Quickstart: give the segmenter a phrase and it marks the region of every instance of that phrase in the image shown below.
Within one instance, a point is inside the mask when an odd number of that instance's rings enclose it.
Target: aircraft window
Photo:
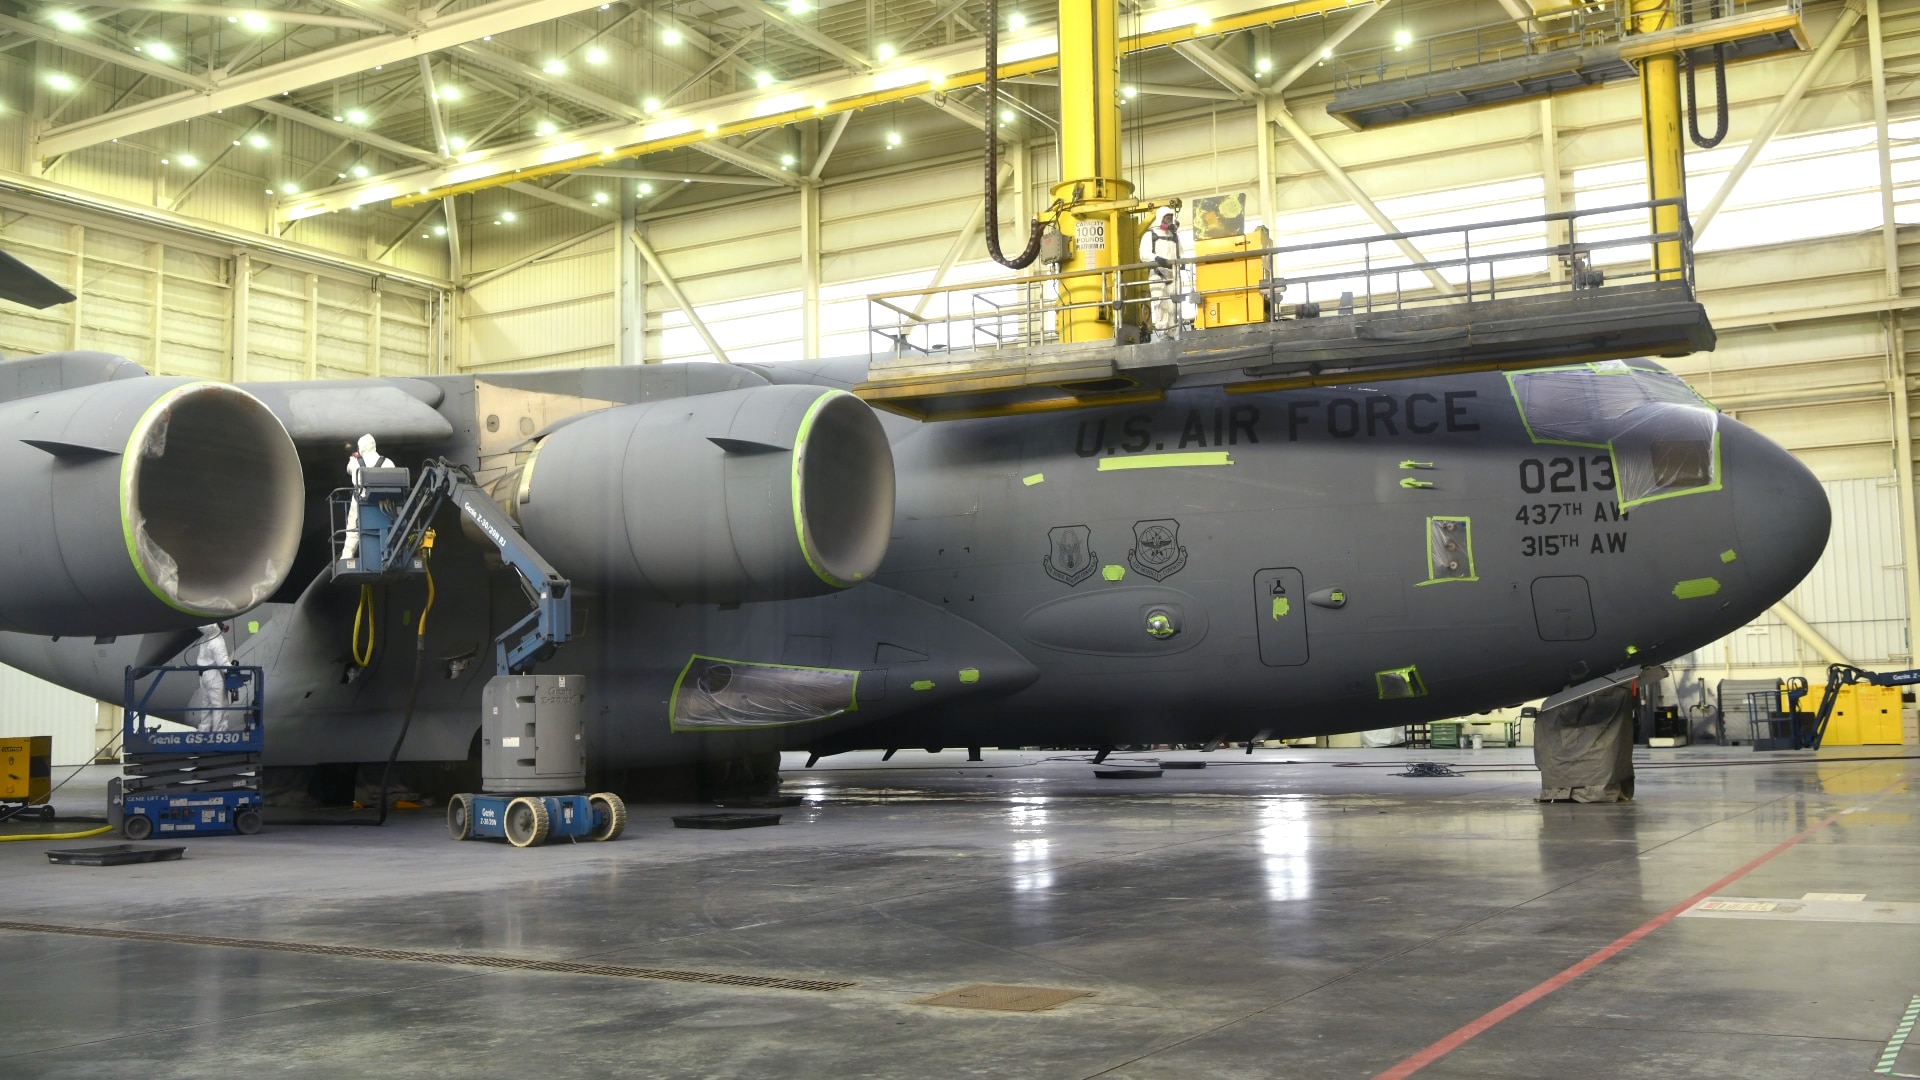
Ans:
[[[1708,441],[1687,440],[1654,442],[1651,447],[1655,487],[1661,490],[1696,487],[1709,483],[1711,478],[1711,445]]]
[[[1610,444],[1620,506],[1625,508],[1662,498],[1718,489],[1717,414],[1701,408],[1661,403],[1638,410],[1625,418]]]
[[[1428,579],[1418,584],[1426,585],[1449,581],[1478,581],[1475,571],[1471,545],[1471,523],[1468,517],[1428,517],[1427,522],[1427,553]]]
[[[1376,672],[1376,682],[1380,699],[1385,700],[1405,699],[1426,696],[1427,691],[1414,665],[1402,668]]]
[[[755,663],[696,656],[691,658],[675,683],[670,706],[670,724],[673,731],[729,731],[781,726],[830,718],[855,709],[858,671]]]
[[[1659,498],[1718,489],[1717,412],[1677,376],[1662,370],[1634,367],[1620,360],[1508,374],[1510,385],[1531,438],[1537,443],[1585,446],[1611,451],[1611,484],[1616,485],[1621,509]]]

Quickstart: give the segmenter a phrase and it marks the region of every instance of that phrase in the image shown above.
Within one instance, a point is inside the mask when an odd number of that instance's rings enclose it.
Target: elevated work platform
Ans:
[[[1709,351],[1715,334],[1694,294],[1690,243],[1647,227],[1650,211],[1668,200],[1311,245],[1267,248],[1250,254],[1271,260],[1274,275],[1260,285],[1272,301],[1275,321],[1180,332],[1135,345],[1049,341],[1052,289],[1059,275],[870,297],[875,339],[887,348],[870,356],[868,381],[855,390],[873,406],[928,421],[1020,414],[1151,401],[1177,385],[1223,385],[1232,393],[1386,380],[1490,369],[1521,369],[1576,361]],[[1657,273],[1650,264],[1655,244],[1679,239],[1681,268]],[[1410,261],[1401,252],[1417,246],[1460,252],[1457,258]],[[1188,306],[1200,308],[1209,295],[1181,285]],[[1287,266],[1311,266],[1319,272],[1287,275]],[[1207,259],[1180,260],[1184,270]],[[1127,301],[1125,285],[1110,290]],[[1561,242],[1540,244],[1542,232]]]
[[[1336,92],[1326,111],[1356,131],[1638,77],[1634,62],[1648,55],[1682,53],[1690,65],[1711,65],[1717,44],[1729,62],[1807,48],[1799,3],[1730,3],[1731,13],[1718,18],[1703,18],[1660,32],[1628,36],[1624,2],[1584,5],[1540,15],[1526,25],[1512,20],[1439,36],[1411,46],[1373,48],[1334,57]],[[1692,5],[1705,15],[1706,4]],[[1688,5],[1680,3],[1683,22]]]

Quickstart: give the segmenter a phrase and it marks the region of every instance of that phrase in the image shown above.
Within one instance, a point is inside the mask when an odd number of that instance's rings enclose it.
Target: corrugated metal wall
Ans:
[[[236,255],[232,242],[182,235],[97,214],[58,211],[24,197],[0,193],[0,246],[76,294],[78,301],[40,311],[15,307],[0,324],[0,354],[19,356],[72,348],[94,349],[128,357],[157,374],[245,380],[353,377],[375,374],[419,374],[438,369],[437,296],[435,290],[351,270],[331,270],[264,251]],[[249,272],[245,318],[246,355],[234,359],[235,274],[243,264]]]
[[[95,741],[97,703],[91,698],[65,690],[53,684],[4,665],[0,665],[0,737],[46,735],[53,737],[52,754],[55,765],[75,765],[87,762],[98,747]]]
[[[461,290],[459,300],[461,370],[506,370],[605,365],[615,362],[615,230],[607,227],[542,260]],[[535,253],[554,242],[554,234],[545,228],[560,211],[544,211],[519,217],[511,226],[489,227],[475,238],[473,256],[479,266],[502,266]]]

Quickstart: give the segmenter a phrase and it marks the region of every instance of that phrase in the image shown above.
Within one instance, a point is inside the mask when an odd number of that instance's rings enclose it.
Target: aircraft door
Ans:
[[[1254,583],[1259,649],[1262,662],[1270,666],[1297,666],[1305,664],[1309,657],[1306,620],[1306,597],[1302,573],[1293,567],[1258,570]]]
[[[1590,639],[1596,634],[1588,582],[1583,576],[1541,576],[1535,579],[1531,588],[1538,633],[1544,641],[1581,641]]]

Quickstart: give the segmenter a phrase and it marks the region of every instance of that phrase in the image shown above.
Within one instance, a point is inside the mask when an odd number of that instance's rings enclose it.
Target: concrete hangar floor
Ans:
[[[0,843],[0,1076],[9,1077],[1171,1077],[1863,1077],[1920,1073],[1920,1036],[1906,1041],[1920,995],[1920,759],[1643,750],[1636,804],[1540,806],[1527,750],[1214,752],[1205,771],[1169,770],[1160,779],[1094,780],[1086,755],[989,752],[982,763],[905,751],[884,768],[875,754],[785,763],[785,789],[806,799],[777,827],[718,833],[671,828],[675,806],[637,805],[621,841],[524,849],[448,839],[438,810],[407,814],[379,829],[273,826],[256,836],[190,839],[184,861],[108,868],[50,865],[41,843]],[[1452,764],[1460,777],[1396,777],[1410,756]],[[84,777],[56,799],[71,814],[98,812]],[[926,999],[985,984],[961,1002],[1041,1010],[944,1007]]]

